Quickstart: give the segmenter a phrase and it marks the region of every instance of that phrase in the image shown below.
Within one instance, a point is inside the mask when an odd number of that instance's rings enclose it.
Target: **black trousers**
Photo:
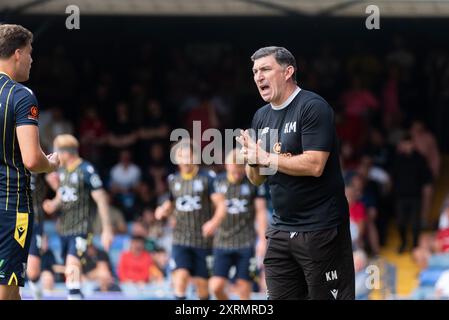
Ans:
[[[413,247],[418,246],[419,237],[421,230],[421,201],[418,196],[418,198],[398,198],[396,201],[396,205],[397,223],[400,236],[401,240],[401,246],[407,246],[407,230],[410,224],[412,226],[413,242]]]
[[[349,220],[337,227],[325,230],[308,232],[291,232],[269,229],[267,233],[267,250],[264,262],[267,287],[267,295],[269,300],[288,299],[303,300],[308,299],[315,300],[355,300],[355,278],[351,236],[349,228]]]

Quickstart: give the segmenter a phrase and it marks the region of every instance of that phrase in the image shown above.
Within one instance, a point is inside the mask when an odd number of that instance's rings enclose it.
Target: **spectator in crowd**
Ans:
[[[141,178],[141,170],[136,164],[132,162],[132,156],[130,150],[121,150],[119,157],[119,161],[116,165],[112,167],[110,177],[111,191],[114,193],[126,193],[131,190],[135,190],[139,183]]]
[[[64,116],[63,110],[58,106],[54,106],[49,109],[47,118],[45,126],[40,126],[40,132],[42,144],[43,149],[48,152],[53,150],[53,142],[55,137],[61,134],[74,134],[74,128],[72,122],[68,121]]]
[[[155,219],[155,214],[154,207],[146,207],[142,212],[141,221],[148,231],[147,233],[147,237],[156,240],[163,236],[163,227],[164,223],[160,220]]]
[[[368,157],[365,157],[366,160],[361,161],[355,173],[350,180],[350,184],[354,187],[360,195],[360,200],[364,205],[366,209],[367,221],[366,219],[365,235],[368,241],[368,252],[374,255],[379,255],[380,245],[379,234],[376,222],[379,216],[379,212],[381,192],[381,188],[380,184],[372,179],[371,178],[369,173],[371,168],[371,162]]]
[[[127,103],[123,101],[117,103],[115,110],[115,117],[109,127],[109,135],[107,140],[109,145],[111,148],[111,157],[117,156],[118,150],[126,149],[132,149],[137,141],[138,135],[134,125],[129,114],[129,107]]]
[[[220,121],[217,113],[216,106],[212,102],[212,94],[211,89],[205,83],[200,86],[199,98],[198,103],[191,108],[187,113],[184,118],[184,127],[188,129],[193,137],[193,130],[194,121],[199,121],[201,128],[201,136],[207,130],[213,128],[220,128]],[[209,142],[201,140],[201,149]]]
[[[125,218],[123,213],[120,209],[113,205],[112,197],[108,197],[109,203],[109,211],[110,223],[111,223],[114,235],[127,233],[127,226]],[[93,231],[94,235],[101,235],[102,231],[102,225],[100,216],[97,211],[94,219],[93,226]]]
[[[402,115],[400,103],[399,83],[400,73],[399,66],[394,64],[390,64],[387,68],[387,78],[382,89],[382,124],[386,129],[390,129],[399,124],[403,116]]]
[[[428,130],[423,122],[416,119],[412,124],[410,128],[410,133],[411,137],[416,149],[426,160],[432,172],[434,178],[438,178],[440,171],[441,162],[441,158],[437,142],[433,134]]]
[[[414,54],[411,50],[407,48],[405,38],[398,34],[393,37],[392,46],[393,44],[391,51],[387,55],[386,59],[388,63],[397,65],[400,69],[402,76],[403,80],[407,82],[411,80],[412,75],[412,71],[416,61]]]
[[[342,138],[350,142],[357,151],[359,151],[364,142],[366,130],[365,129],[373,113],[374,112],[379,110],[379,102],[375,95],[370,90],[363,87],[359,76],[352,76],[352,87],[343,92],[340,98],[340,104],[342,105],[344,114],[344,122],[337,126]]]
[[[129,103],[129,107],[131,122],[135,124],[139,124],[142,119],[144,115],[145,105],[148,98],[148,91],[146,87],[146,84],[141,81],[131,84],[130,89],[130,94],[128,99]]]
[[[426,269],[428,266],[429,260],[433,255],[436,260],[442,259],[449,262],[449,194],[443,203],[439,220],[438,228],[435,233],[427,234],[421,234],[418,247],[413,250],[413,257],[420,269]],[[438,258],[434,256],[438,254]]]
[[[62,281],[63,276],[65,268],[65,266],[59,265],[57,263],[56,258],[53,252],[49,247],[48,242],[48,235],[43,234],[41,238],[41,273],[40,278],[43,295],[54,290],[55,284],[57,282]]]
[[[352,145],[349,141],[343,140],[342,142],[341,140],[340,160],[343,176],[344,177],[346,178],[350,176],[356,169],[357,168],[359,159],[358,159],[354,149]]]
[[[132,220],[142,217],[144,210],[148,208],[155,208],[157,205],[157,195],[154,190],[155,188],[151,186],[149,182],[142,180],[137,186],[135,192],[135,200],[133,210],[134,215]]]
[[[403,253],[407,248],[407,228],[411,223],[413,231],[413,248],[417,247],[421,228],[421,208],[425,187],[432,182],[432,175],[424,158],[416,151],[410,135],[403,137],[397,148],[397,153],[393,173],[394,188],[396,204],[397,223],[401,239],[401,243],[398,252]]]
[[[146,164],[143,175],[147,180],[152,182],[152,186],[157,196],[160,196],[166,193],[168,189],[167,182],[167,177],[174,169],[171,168],[169,164],[170,162],[166,158],[166,151],[169,147],[164,146],[164,144],[160,142],[154,142],[149,149],[149,158]]]
[[[381,129],[377,127],[371,127],[369,130],[368,141],[362,153],[370,157],[372,161],[373,166],[382,169],[388,173],[391,169],[394,155],[394,148],[389,145],[386,141],[385,136]]]
[[[154,280],[163,280],[163,275],[155,264],[149,252],[145,251],[145,239],[140,236],[133,236],[130,242],[130,246],[129,251],[123,251],[119,259],[118,270],[118,276],[121,283],[131,282],[140,285],[144,285]]]
[[[101,291],[121,291],[114,282],[113,270],[108,254],[91,243],[87,247],[85,255],[83,259],[82,268],[83,276],[85,281],[91,281],[96,282]]]
[[[106,122],[100,117],[96,108],[94,105],[88,105],[85,109],[79,125],[80,149],[80,155],[96,165],[102,165],[103,145],[107,136]]]
[[[432,133],[428,130],[422,121],[415,120],[412,124],[410,130],[411,137],[416,150],[419,153],[425,158],[433,176],[434,182],[439,178],[441,162],[441,158],[436,140]],[[422,199],[421,213],[421,218],[426,224],[431,207],[432,200],[434,192],[434,186],[432,182],[426,185],[424,192],[424,195]]]
[[[126,220],[128,221],[132,220],[133,216],[132,207],[133,209],[135,198],[135,192],[141,178],[141,170],[132,160],[131,152],[128,150],[122,150],[119,155],[119,162],[113,166],[110,172],[110,191],[113,197],[117,200],[120,205],[120,208],[124,210]]]
[[[139,138],[141,139],[140,144],[142,150],[149,150],[155,142],[159,141],[164,141],[168,140],[169,135],[170,131],[170,126],[164,115],[159,101],[152,98],[147,100],[144,110],[143,116],[140,120]],[[151,159],[142,159],[145,160],[152,160]]]
[[[437,259],[440,257],[445,260],[449,262],[449,228],[443,228],[445,229],[440,229],[434,234],[424,234],[420,237],[418,246],[413,250],[412,255],[414,260],[418,266],[422,270],[428,268],[429,261],[432,256]],[[446,254],[446,257],[441,256]],[[434,257],[437,255],[439,257]]]
[[[320,79],[320,84],[321,86],[319,91],[322,92],[324,97],[330,96],[332,97],[334,96],[335,88],[337,84],[338,74],[341,68],[341,62],[337,58],[333,52],[333,47],[328,43],[323,45],[318,56],[313,60],[312,65],[313,68],[316,73],[318,79]]]
[[[163,247],[156,246],[153,251],[152,254],[154,262],[157,267],[161,272],[163,276],[163,278],[167,278],[169,273],[169,256],[166,251]]]

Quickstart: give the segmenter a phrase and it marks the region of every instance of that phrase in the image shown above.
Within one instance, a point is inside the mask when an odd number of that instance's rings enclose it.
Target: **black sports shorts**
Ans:
[[[355,300],[355,278],[351,237],[349,227],[349,220],[336,227],[324,230],[307,232],[291,232],[276,230],[270,227],[266,234],[267,242],[267,250],[264,262],[267,287],[267,298],[271,300],[285,299],[338,300]]]

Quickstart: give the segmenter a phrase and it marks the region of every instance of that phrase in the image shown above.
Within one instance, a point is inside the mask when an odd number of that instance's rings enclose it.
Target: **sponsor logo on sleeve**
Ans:
[[[33,105],[32,107],[31,105],[30,111],[28,117],[28,119],[37,121],[39,117],[39,112],[38,107]]]

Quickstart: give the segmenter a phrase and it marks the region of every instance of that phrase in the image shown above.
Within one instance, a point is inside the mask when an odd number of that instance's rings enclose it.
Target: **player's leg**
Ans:
[[[194,277],[194,281],[198,296],[200,300],[207,300],[210,298],[209,291],[208,280],[211,272],[212,266],[208,266],[208,260],[212,255],[211,249],[192,248],[193,258],[193,262],[192,277]]]
[[[188,284],[189,284],[190,274],[189,270],[184,268],[179,268],[175,270],[174,269],[172,276],[173,280],[174,290],[175,299],[179,300],[183,300],[186,299],[186,292]]]
[[[213,270],[213,276],[209,281],[209,288],[211,293],[219,300],[228,300],[229,298],[226,292],[225,293],[225,288],[228,282],[228,277],[229,271],[231,267],[231,257],[228,250],[220,249],[214,249],[213,252],[214,261]]]
[[[208,278],[196,277],[193,278],[193,279],[197,292],[198,298],[201,300],[209,300],[210,296],[209,295],[208,282]]]
[[[186,299],[186,291],[188,286],[191,273],[193,266],[192,255],[189,248],[184,246],[177,245],[173,245],[172,250],[172,258],[170,263],[171,265],[174,290],[175,299],[180,300]]]
[[[251,281],[246,280],[242,279],[237,279],[236,284],[240,300],[249,300],[251,299],[252,285]]]
[[[68,250],[66,260],[66,269],[65,273],[66,279],[66,287],[68,291],[68,300],[79,300],[83,298],[81,290],[82,276],[82,270],[81,259],[84,255],[87,249],[87,236],[83,235],[75,236],[68,237]]]
[[[20,290],[19,286],[15,285],[0,285],[0,300],[21,300],[20,291]]]
[[[211,293],[215,296],[217,300],[229,300],[229,298],[226,292],[225,293],[225,289],[228,283],[228,279],[220,276],[214,276],[209,279],[209,289]]]
[[[1,284],[3,285],[0,285],[0,300],[11,300],[11,298],[15,289],[15,287],[6,285]]]
[[[237,281],[236,283],[240,300],[250,300],[252,289],[252,284],[251,269],[256,267],[257,262],[254,256],[254,248],[242,248],[237,251],[236,264],[237,273],[236,275]]]
[[[355,278],[352,245],[349,228],[349,223],[347,220],[337,227],[319,231],[306,232],[295,238],[292,248],[298,261],[302,265],[308,286],[309,298],[313,300],[355,300]]]
[[[27,268],[27,273],[28,283],[32,293],[34,299],[39,301],[42,297],[42,291],[40,287],[39,282],[41,271],[40,269],[41,261],[40,257],[33,255],[30,254],[28,257]]]
[[[299,300],[307,298],[307,286],[303,272],[300,266],[295,260],[289,248],[289,243],[290,233],[286,232],[271,230],[268,234],[267,245],[267,250],[264,260],[265,276],[267,288],[267,298],[270,300]]]
[[[83,298],[81,291],[81,262],[79,258],[73,255],[69,254],[66,258],[66,267],[65,271],[66,283],[66,287],[68,291],[68,300],[79,300]]]

